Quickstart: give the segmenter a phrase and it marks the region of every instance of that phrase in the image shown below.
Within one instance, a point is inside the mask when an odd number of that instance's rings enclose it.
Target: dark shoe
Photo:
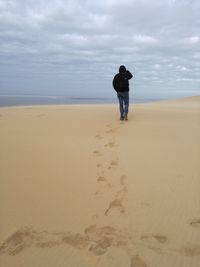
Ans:
[[[128,121],[126,120],[128,120],[128,116],[126,114],[124,117],[124,120]]]
[[[124,120],[124,117],[122,116],[121,115],[120,120]]]

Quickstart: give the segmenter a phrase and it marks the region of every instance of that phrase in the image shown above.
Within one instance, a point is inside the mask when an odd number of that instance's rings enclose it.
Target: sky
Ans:
[[[118,72],[119,66],[123,64],[135,76],[130,82],[130,93],[132,97],[175,97],[200,94],[200,0],[195,0],[0,0],[0,95],[11,94],[42,95],[62,95],[72,97],[114,97],[115,93],[112,87],[113,76]]]

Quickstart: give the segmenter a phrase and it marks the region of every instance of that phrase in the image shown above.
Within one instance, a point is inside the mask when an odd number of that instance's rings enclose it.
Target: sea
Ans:
[[[18,106],[47,105],[60,105],[81,104],[109,104],[118,103],[118,101],[116,97],[111,98],[95,97],[87,98],[89,97],[78,97],[56,96],[47,96],[25,95],[0,95],[0,107]],[[156,101],[161,100],[163,99],[155,98],[146,98],[143,97],[139,98],[134,98],[130,99],[130,103],[142,103]]]

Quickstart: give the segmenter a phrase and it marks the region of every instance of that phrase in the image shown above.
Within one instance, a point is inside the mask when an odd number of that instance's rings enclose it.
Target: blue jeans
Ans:
[[[123,117],[127,115],[128,114],[129,102],[129,92],[118,92],[117,94],[119,102],[119,105],[121,117]]]

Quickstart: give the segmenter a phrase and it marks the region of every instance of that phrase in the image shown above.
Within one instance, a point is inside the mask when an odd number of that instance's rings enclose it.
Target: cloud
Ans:
[[[133,86],[139,95],[141,91],[151,93],[160,91],[160,82],[167,92],[179,86],[179,82],[187,78],[187,85],[180,85],[198,89],[200,68],[199,64],[200,52],[200,20],[199,16],[200,10],[200,2],[193,0],[165,0],[161,1],[153,0],[99,0],[95,1],[89,0],[54,0],[50,1],[44,0],[0,0],[0,93],[27,93],[85,95],[112,95],[111,81],[120,64],[125,64],[135,75]],[[168,81],[172,82],[169,89]],[[148,79],[148,83],[143,82]]]
[[[190,44],[199,44],[200,42],[200,37],[198,36],[191,36],[193,37],[186,38],[186,42]]]
[[[133,40],[137,42],[137,43],[144,44],[151,44],[149,45],[157,44],[159,41],[155,38],[151,36],[145,35],[138,34],[140,35],[135,35],[133,36]]]

